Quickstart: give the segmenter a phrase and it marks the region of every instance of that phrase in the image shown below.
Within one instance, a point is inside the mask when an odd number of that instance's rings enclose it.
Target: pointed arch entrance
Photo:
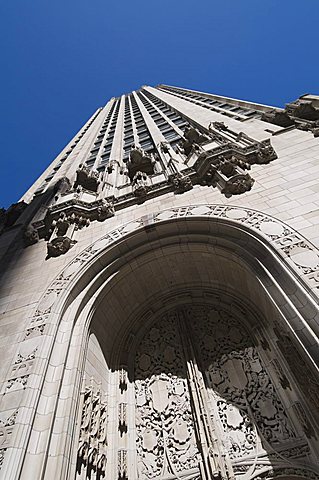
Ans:
[[[58,334],[63,336],[63,348],[54,343],[51,357],[60,365],[54,409],[47,412],[51,422],[46,451],[37,453],[46,459],[41,464],[44,479],[48,479],[53,471],[61,478],[117,478],[121,479],[218,478],[275,478],[276,474],[314,478],[317,439],[313,426],[316,421],[313,406],[316,400],[315,382],[307,390],[300,374],[300,367],[314,379],[316,352],[314,342],[316,325],[313,319],[314,295],[291,265],[291,258],[300,259],[299,251],[294,251],[286,261],[276,250],[281,230],[285,246],[292,233],[276,221],[258,217],[258,213],[245,214],[256,227],[232,218],[208,216],[198,211],[192,216],[169,217],[166,212],[157,223],[145,218],[139,226],[121,227],[113,237],[113,245],[102,238],[86,250],[86,263],[81,256],[74,260],[59,277],[59,283],[72,281],[54,298],[52,288],[44,300],[46,315],[54,314]],[[150,356],[139,362],[155,327],[160,333],[167,322],[171,324],[170,338],[175,340],[179,353],[167,341],[160,349],[168,364],[153,364],[158,370],[147,370]],[[20,478],[27,478],[31,456],[27,456]],[[138,409],[148,409],[155,426],[142,423],[148,417]],[[46,378],[52,378],[52,360],[48,366]],[[297,364],[289,365],[292,350]],[[233,209],[232,215],[238,217],[240,209]],[[173,416],[166,413],[172,408],[176,410]],[[65,429],[61,435],[61,418]],[[182,358],[179,371],[177,359]],[[167,338],[163,331],[159,338]]]
[[[136,403],[137,459],[138,478],[159,478],[163,479],[178,478],[233,478],[237,475],[245,473],[246,478],[250,478],[255,471],[255,464],[265,462],[269,455],[269,451],[283,450],[287,453],[296,442],[296,434],[275,386],[276,375],[262,358],[257,339],[253,338],[245,324],[227,306],[219,304],[213,305],[194,304],[181,307],[162,315],[142,339],[136,353],[134,369],[134,382]]]

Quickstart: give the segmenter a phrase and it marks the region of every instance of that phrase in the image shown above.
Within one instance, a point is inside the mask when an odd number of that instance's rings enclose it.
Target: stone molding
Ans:
[[[167,209],[155,214],[150,214],[120,226],[99,238],[80,253],[67,265],[53,282],[44,294],[37,308],[33,319],[39,318],[43,319],[44,315],[50,314],[53,306],[59,295],[70,283],[74,278],[79,270],[100,252],[126,236],[135,232],[142,228],[161,222],[185,218],[208,218],[216,220],[225,220],[242,227],[250,229],[268,243],[271,247],[301,280],[316,297],[319,297],[319,250],[294,229],[283,222],[269,215],[243,207],[219,205],[199,205],[179,207]],[[34,328],[34,319],[30,324],[29,328]]]

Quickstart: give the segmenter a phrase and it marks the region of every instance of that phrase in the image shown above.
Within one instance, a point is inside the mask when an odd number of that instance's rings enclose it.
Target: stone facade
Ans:
[[[148,480],[191,479],[319,479],[319,409],[318,344],[319,322],[319,146],[317,135],[319,100],[315,95],[304,96],[281,109],[160,84],[157,88],[147,87],[108,102],[104,108],[98,110],[19,202],[0,212],[0,322],[1,361],[0,374],[0,479]]]

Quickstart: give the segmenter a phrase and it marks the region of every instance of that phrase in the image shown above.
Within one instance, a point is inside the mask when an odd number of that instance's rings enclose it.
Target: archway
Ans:
[[[233,317],[238,319],[247,316],[251,321],[245,323],[273,383],[294,432],[294,442],[286,450],[288,458],[273,450],[273,458],[269,459],[269,449],[264,445],[268,460],[254,470],[233,473],[238,478],[264,477],[272,469],[287,468],[293,463],[295,469],[310,479],[314,438],[310,427],[313,418],[309,412],[309,405],[313,400],[298,386],[299,378],[289,369],[287,353],[292,347],[303,360],[310,373],[313,367],[297,335],[300,322],[307,322],[306,316],[298,316],[294,309],[302,295],[309,299],[309,294],[284,262],[274,251],[269,244],[249,229],[240,228],[236,222],[192,218],[150,225],[130,235],[110,249],[106,248],[94,258],[65,297],[60,330],[65,332],[68,324],[70,339],[63,374],[61,378],[63,392],[74,400],[65,412],[60,395],[52,425],[52,434],[58,433],[61,408],[69,419],[64,438],[60,437],[58,448],[50,442],[46,471],[56,465],[54,455],[61,455],[60,478],[74,478],[77,468],[76,459],[79,454],[78,440],[82,426],[74,424],[74,417],[80,418],[84,400],[90,396],[99,397],[98,391],[107,393],[108,416],[103,416],[99,405],[99,419],[107,418],[105,435],[112,440],[108,449],[102,441],[106,463],[101,467],[100,478],[105,474],[115,478],[138,478],[138,458],[136,454],[136,424],[135,375],[131,368],[139,346],[158,318],[171,312],[185,312],[185,308],[203,307],[212,309],[225,304]],[[79,388],[91,354],[98,356],[104,372],[91,386],[86,382],[89,394],[78,401]],[[93,451],[91,472],[97,478],[94,464],[97,460]],[[93,434],[90,448],[96,439]],[[102,405],[104,400],[95,400]],[[205,369],[198,369],[205,375]],[[77,475],[83,475],[81,468]],[[215,457],[220,460],[221,453]],[[247,463],[240,468],[247,468]],[[193,475],[200,475],[194,470]]]
[[[107,290],[99,295],[91,322],[91,330],[98,340],[109,370],[109,377],[105,379],[105,391],[112,389],[111,397],[117,399],[113,408],[116,421],[107,434],[112,438],[117,437],[117,449],[108,455],[109,468],[116,467],[119,478],[149,479],[196,478],[208,479],[219,475],[223,478],[254,478],[257,474],[264,476],[276,465],[277,469],[294,463],[299,466],[300,457],[309,455],[310,449],[296,410],[301,407],[299,389],[293,390],[293,377],[278,344],[280,334],[287,333],[285,320],[261,283],[264,279],[261,271],[252,268],[247,252],[245,257],[229,248],[229,243],[211,243],[201,235],[188,233],[187,237],[173,235],[166,243],[155,240],[157,246],[139,254],[126,263]],[[192,324],[196,312],[214,311],[217,317],[224,315],[231,324],[219,322],[199,328],[203,321],[200,317]],[[156,330],[160,332],[152,345],[161,344],[159,355],[145,353],[144,342],[153,343],[150,337]],[[228,377],[228,386],[222,381],[216,379],[218,370]],[[218,334],[224,349],[217,354],[215,338]],[[210,344],[203,359],[203,333]],[[166,334],[179,346],[177,354],[173,344],[165,339]],[[168,331],[163,327],[168,318],[173,318]],[[227,335],[227,329],[233,329],[232,336]],[[166,355],[168,361],[160,362]]]

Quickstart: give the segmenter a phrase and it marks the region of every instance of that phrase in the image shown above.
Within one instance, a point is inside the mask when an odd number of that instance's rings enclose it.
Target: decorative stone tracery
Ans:
[[[11,438],[18,413],[18,408],[12,412],[5,418],[0,420],[0,469],[2,467],[6,450],[11,446]]]
[[[188,306],[162,316],[145,335],[139,345],[135,360],[136,425],[138,465],[138,478],[142,480],[178,478],[223,479],[234,478],[232,471],[246,473],[246,478],[253,478],[262,468],[264,475],[271,470],[271,462],[276,458],[277,468],[288,468],[293,458],[310,454],[307,443],[299,441],[274,384],[258,352],[257,344],[241,321],[222,306]],[[301,407],[292,407],[304,429],[307,417]],[[200,395],[196,395],[196,385],[200,386]],[[205,430],[208,434],[203,442],[202,434]],[[196,368],[196,364],[201,365],[202,372]],[[205,401],[205,388],[209,401]],[[307,435],[311,435],[308,422]],[[206,462],[211,455],[212,462]],[[202,374],[206,380],[204,385]]]
[[[86,386],[83,396],[83,402],[80,435],[77,462],[77,472],[82,479],[82,472],[85,472],[85,479],[99,480],[105,478],[106,465],[107,461],[107,439],[106,435],[107,429],[107,404],[100,389],[95,390],[93,386]]]
[[[167,316],[163,318],[160,327],[154,327],[146,336],[140,346],[136,358],[135,381],[137,438],[138,472],[138,479],[168,478],[170,474],[178,477],[180,473],[198,468],[199,458],[199,453],[196,445],[194,427],[186,377],[186,366],[184,360],[182,345],[175,318]]]
[[[257,446],[258,440],[265,445],[269,444],[274,448],[282,445],[296,436],[288,420],[283,406],[259,355],[255,343],[246,328],[229,312],[219,307],[210,310],[203,308],[190,308],[187,313],[188,317],[192,319],[193,329],[205,370],[210,393],[213,399],[213,403],[217,405],[218,414],[226,436],[225,443],[230,458],[238,458],[257,453]]]

